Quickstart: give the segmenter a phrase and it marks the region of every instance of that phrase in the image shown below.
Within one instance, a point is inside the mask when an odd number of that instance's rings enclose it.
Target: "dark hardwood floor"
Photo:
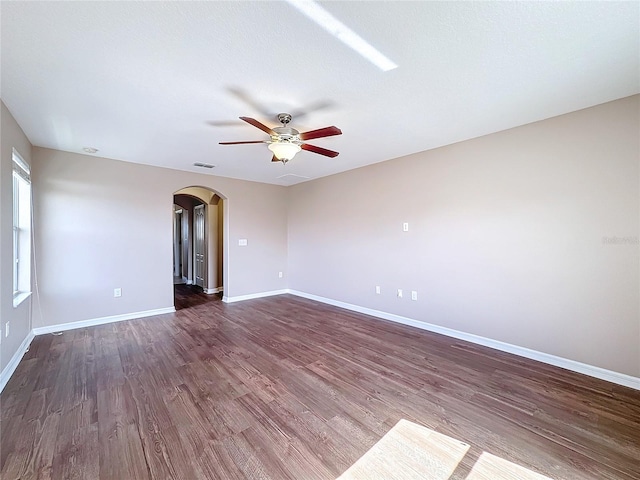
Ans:
[[[177,313],[36,337],[1,396],[0,476],[4,480],[40,478],[65,479],[336,479],[403,417],[472,445],[451,479],[464,479],[484,450],[554,479],[640,479],[640,392],[504,353],[291,296],[281,296],[224,305],[218,297],[189,293],[192,287],[176,286]]]

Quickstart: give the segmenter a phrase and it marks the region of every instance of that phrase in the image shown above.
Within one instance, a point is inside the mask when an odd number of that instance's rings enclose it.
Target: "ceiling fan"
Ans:
[[[256,120],[249,117],[238,117],[242,120],[256,127],[270,135],[270,140],[258,141],[220,142],[221,145],[247,144],[267,143],[268,147],[273,153],[272,161],[285,164],[295,156],[300,150],[304,150],[330,157],[335,157],[340,153],[303,142],[311,139],[320,138],[343,134],[339,128],[332,126],[310,131],[300,133],[297,130],[287,126],[291,122],[292,116],[287,113],[281,113],[277,115],[278,120],[282,123],[281,127],[270,128]]]

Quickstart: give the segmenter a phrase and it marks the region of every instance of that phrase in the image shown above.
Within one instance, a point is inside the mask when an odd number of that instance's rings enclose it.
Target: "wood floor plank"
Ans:
[[[99,479],[99,431],[97,423],[76,428],[71,425],[61,427],[56,444],[56,450],[51,472],[51,479],[88,480]]]
[[[3,472],[8,456],[14,452],[17,440],[21,435],[21,430],[24,424],[24,422],[21,416],[17,416],[0,419],[0,472]],[[0,409],[2,405],[0,402]]]
[[[137,417],[137,411],[132,396],[129,385],[125,384],[98,392],[98,421],[100,454],[99,455],[99,479],[115,479],[127,478],[151,479],[148,466],[146,462],[139,429],[142,428]]]
[[[449,480],[464,480],[479,460],[494,456],[555,480],[634,480],[640,478],[640,392],[488,348],[288,295],[228,304],[188,286],[176,286],[176,313],[36,337],[0,397],[0,476],[3,480],[32,479],[217,479],[332,480],[341,475],[403,418],[471,446]]]

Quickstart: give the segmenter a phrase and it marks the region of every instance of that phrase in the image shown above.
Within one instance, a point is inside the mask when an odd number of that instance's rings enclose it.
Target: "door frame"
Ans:
[[[175,209],[174,210],[174,277],[179,277],[183,280],[183,231],[182,233],[183,225],[183,208]]]
[[[215,194],[222,200],[222,209],[218,210],[222,217],[222,227],[221,231],[222,239],[222,288],[216,289],[219,293],[223,293],[222,301],[225,302],[229,301],[233,287],[230,283],[230,271],[231,257],[230,246],[231,242],[230,238],[230,202],[228,196],[214,188],[207,186],[195,184],[188,184],[175,190],[172,195],[172,201],[176,195],[183,195],[190,196],[197,199],[206,205],[208,201],[199,195],[188,191],[193,188],[198,188],[206,190]],[[187,218],[189,225],[187,232],[189,236],[187,243],[190,249],[193,244],[193,209],[189,209],[184,212],[188,213]],[[183,261],[188,264],[193,262],[194,258],[193,252],[189,252]],[[193,270],[188,273],[187,284],[189,284],[195,280],[195,273]]]
[[[207,220],[207,216],[208,210],[206,204],[202,203],[193,207],[194,224],[194,238],[193,236],[194,246],[193,252],[194,258],[194,284],[204,289],[207,277],[208,245],[208,233],[207,231],[209,222]],[[198,215],[201,210],[202,225],[199,225]],[[199,272],[199,264],[198,255],[200,255],[201,271]],[[199,273],[202,275],[199,278],[198,274]],[[199,252],[199,246],[201,249]]]

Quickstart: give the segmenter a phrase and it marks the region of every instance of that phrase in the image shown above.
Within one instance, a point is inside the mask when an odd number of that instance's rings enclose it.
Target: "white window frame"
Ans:
[[[12,152],[13,168],[13,293],[13,303],[14,309],[31,295],[31,219],[32,213],[31,190],[30,167],[14,148]]]

